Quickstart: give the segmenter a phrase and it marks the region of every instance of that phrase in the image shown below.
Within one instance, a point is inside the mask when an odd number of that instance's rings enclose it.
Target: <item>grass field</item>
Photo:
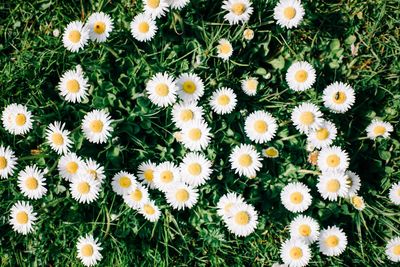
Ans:
[[[277,26],[273,18],[273,9],[277,1],[253,0],[254,12],[246,26],[231,26],[223,21],[222,1],[206,0],[192,1],[181,11],[172,11],[156,21],[159,29],[153,41],[141,43],[132,38],[128,25],[142,9],[141,1],[132,0],[65,1],[16,1],[0,2],[0,109],[11,103],[25,104],[34,115],[34,128],[25,136],[13,136],[0,127],[0,143],[11,147],[18,156],[18,171],[30,163],[48,169],[47,182],[48,193],[42,199],[30,201],[38,215],[34,233],[24,236],[14,232],[8,222],[10,208],[18,200],[27,200],[18,189],[16,176],[0,180],[0,266],[80,266],[76,250],[78,236],[91,232],[99,239],[103,246],[101,266],[268,266],[281,261],[279,254],[280,244],[289,237],[289,223],[296,216],[284,208],[280,200],[281,189],[290,181],[301,181],[312,189],[313,203],[305,213],[313,217],[324,227],[335,224],[344,229],[349,242],[344,254],[336,257],[324,257],[313,244],[310,266],[391,266],[384,252],[388,239],[400,235],[400,209],[389,201],[388,195],[391,184],[399,181],[400,171],[399,113],[400,109],[400,2],[395,0],[304,1],[305,19],[297,29],[287,30]],[[199,202],[191,209],[177,212],[169,206],[160,192],[152,190],[150,194],[162,211],[162,217],[155,223],[149,222],[126,205],[111,189],[111,178],[117,171],[126,170],[136,174],[138,165],[145,160],[179,162],[187,151],[172,135],[176,130],[171,120],[171,108],[159,108],[152,104],[144,93],[147,79],[162,70],[175,76],[192,70],[204,80],[206,91],[199,103],[205,110],[205,119],[209,124],[214,138],[204,152],[213,163],[212,178],[200,188]],[[367,206],[363,211],[357,211],[346,198],[335,202],[322,199],[316,188],[318,169],[307,162],[306,137],[298,133],[290,119],[291,110],[304,100],[320,105],[325,117],[335,123],[339,133],[334,143],[344,148],[350,155],[350,169],[358,173],[362,180],[361,192]],[[72,132],[74,143],[72,150],[84,157],[92,157],[105,167],[107,179],[96,203],[80,204],[71,197],[67,183],[58,175],[57,164],[59,156],[44,143],[44,133],[47,125],[56,120],[63,121]],[[254,180],[235,175],[228,161],[229,152],[239,143],[251,143],[243,129],[245,116],[257,109],[267,110],[277,118],[279,125],[277,135],[268,145],[276,147],[281,155],[275,159],[264,159],[262,168]],[[84,20],[94,11],[103,11],[113,18],[115,27],[106,43],[99,44],[91,42],[80,53],[71,53],[63,47],[62,38],[52,36],[56,28],[62,33],[65,26],[73,20]],[[216,205],[221,195],[231,191],[239,193],[260,213],[257,230],[246,238],[236,237],[227,230],[216,213]],[[57,89],[60,75],[80,63],[91,84],[88,103],[71,104],[61,98]],[[113,134],[106,144],[96,145],[85,140],[80,127],[83,115],[94,109],[107,108],[115,121]],[[352,109],[344,114],[333,114],[323,108],[321,97],[323,89],[333,81],[348,82],[356,91],[356,101]],[[295,60],[306,60],[317,70],[317,79],[314,88],[300,93],[289,90],[285,80],[286,70]],[[238,105],[233,113],[221,116],[212,112],[208,100],[214,90],[222,86],[233,88],[238,96]],[[390,139],[367,140],[365,129],[374,117],[379,117],[395,126]],[[226,63],[215,56],[215,47],[220,38],[227,38],[233,43],[234,55]],[[258,94],[252,98],[240,90],[240,80],[248,75],[257,77],[260,83]],[[255,37],[250,42],[243,40],[243,30],[247,27],[254,29]],[[259,151],[266,145],[255,145]]]

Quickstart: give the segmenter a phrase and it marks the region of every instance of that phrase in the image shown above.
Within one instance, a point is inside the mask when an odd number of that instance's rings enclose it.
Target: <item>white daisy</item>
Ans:
[[[248,0],[225,0],[222,5],[222,9],[228,12],[224,17],[225,20],[229,22],[230,25],[234,25],[236,24],[249,22],[248,21],[253,12],[253,7],[251,6],[251,2]]]
[[[314,219],[308,216],[300,215],[298,215],[290,224],[290,235],[292,239],[300,239],[305,242],[304,243],[309,245],[313,243],[318,240],[319,234],[319,227],[320,229],[318,222]]]
[[[13,230],[21,234],[25,235],[34,231],[33,227],[37,219],[36,215],[38,215],[34,212],[33,211],[33,207],[27,202],[23,201],[19,201],[13,205],[10,212],[10,217],[9,222],[11,225]]]
[[[189,152],[191,153],[186,154],[182,161],[180,165],[181,177],[182,181],[194,187],[197,187],[204,184],[208,180],[210,179],[210,175],[212,171],[211,168],[212,164],[210,160],[209,160],[203,155],[199,153],[193,152]]]
[[[332,147],[328,147],[322,148],[318,156],[317,164],[321,171],[325,172],[328,171],[341,171],[343,172],[348,168],[349,164],[349,158],[347,152],[341,149],[340,147],[336,146],[330,146]]]
[[[280,0],[279,2],[274,9],[274,18],[277,22],[277,24],[288,29],[295,28],[300,24],[303,19],[305,12],[299,0]]]
[[[88,266],[93,266],[97,264],[102,259],[101,250],[102,250],[101,243],[90,234],[87,234],[78,238],[78,241],[76,246],[78,252],[77,256],[81,261],[83,265]]]
[[[389,193],[389,197],[390,201],[396,205],[400,205],[400,182],[396,182],[398,183],[393,184],[390,189]]]
[[[70,190],[72,197],[80,203],[90,203],[94,201],[98,198],[100,189],[100,185],[99,181],[93,179],[90,175],[84,174],[78,174],[70,183]]]
[[[349,187],[348,190],[348,196],[351,197],[357,195],[358,192],[361,186],[361,180],[358,174],[355,173],[347,170],[345,173],[346,177],[346,182]]]
[[[184,73],[179,76],[177,80],[178,92],[179,97],[185,102],[188,102],[197,101],[203,96],[204,92],[204,84],[202,80],[198,75],[191,73]]]
[[[70,136],[70,131],[69,131],[65,129],[64,130],[65,124],[58,121],[54,121],[56,122],[50,124],[46,129],[46,139],[47,143],[49,143],[51,148],[60,155],[69,153],[70,150],[73,143],[69,136]]]
[[[387,243],[385,251],[388,258],[393,262],[400,262],[400,237],[395,237],[391,239],[387,242]]]
[[[342,172],[330,171],[328,172],[324,172],[319,176],[317,186],[319,192],[323,198],[332,201],[336,201],[340,197],[347,197],[349,185],[347,183],[347,176]]]
[[[122,196],[131,192],[137,187],[137,184],[135,176],[127,172],[121,171],[114,175],[112,179],[112,186],[113,190],[117,195],[121,195]]]
[[[66,49],[72,52],[77,52],[81,49],[87,44],[89,37],[89,30],[82,22],[78,21],[73,21],[68,24],[64,31],[63,36],[63,44]]]
[[[22,194],[30,199],[39,199],[47,193],[47,189],[45,188],[46,182],[45,184],[44,172],[38,169],[36,165],[31,166],[26,166],[24,170],[21,171],[18,175],[18,186],[21,190]]]
[[[16,168],[17,161],[17,157],[16,157],[14,152],[11,148],[7,146],[5,147],[2,145],[0,145],[0,176],[2,179],[7,178],[10,176],[12,176]]]
[[[248,138],[256,143],[264,143],[270,141],[275,136],[278,126],[274,117],[270,113],[263,111],[255,111],[248,116],[245,121],[245,131]]]
[[[366,129],[367,135],[367,137],[373,140],[374,140],[379,137],[388,138],[389,138],[390,134],[393,130],[393,126],[389,123],[378,119],[374,119]]]
[[[3,127],[10,133],[14,135],[22,135],[29,132],[32,128],[32,121],[33,123],[32,115],[30,111],[28,111],[27,107],[23,105],[14,103],[7,106],[3,111],[2,115],[2,119]]]
[[[165,107],[175,103],[177,91],[178,89],[174,79],[166,73],[157,73],[147,82],[146,89],[148,96],[152,103],[160,107]]]
[[[350,85],[340,82],[334,82],[325,88],[323,92],[323,96],[324,106],[331,110],[332,112],[337,113],[344,113],[350,109],[355,101],[355,94],[354,90]]]
[[[316,105],[308,102],[304,102],[294,108],[291,115],[291,119],[293,122],[296,128],[302,133],[308,133],[309,130],[316,129],[320,128],[320,127],[322,123],[322,118],[323,114],[322,113]]]
[[[289,239],[291,240],[287,240],[281,245],[280,256],[281,258],[284,263],[291,267],[300,267],[307,266],[311,258],[311,251],[309,247],[306,243],[300,239]]]
[[[88,95],[88,91],[89,85],[88,80],[85,75],[81,67],[79,65],[73,70],[69,70],[65,72],[62,76],[58,85],[58,89],[61,96],[67,101],[73,103],[79,103],[83,101]]]
[[[248,41],[250,41],[254,38],[254,34],[255,35],[253,30],[249,28],[248,28],[244,30],[243,35],[244,39]]]
[[[233,90],[229,88],[223,87],[219,89],[215,91],[214,91],[210,99],[210,103],[212,110],[218,114],[228,114],[232,112],[235,108],[237,103],[237,97]]]
[[[318,241],[319,249],[321,253],[327,256],[337,256],[341,254],[345,249],[347,245],[347,238],[345,234],[342,229],[341,229],[336,226],[332,226],[325,229],[320,232],[319,240]]]
[[[177,182],[174,186],[169,188],[166,193],[166,199],[169,204],[170,205],[175,209],[179,210],[183,210],[186,208],[190,209],[197,203],[199,194],[198,193],[197,189],[194,188],[182,182],[178,183]]]
[[[232,45],[228,40],[223,38],[219,40],[217,48],[217,56],[225,61],[229,60],[233,53],[233,49]]]
[[[108,112],[104,110],[93,110],[85,115],[82,121],[82,129],[86,139],[93,143],[105,143],[110,136],[113,130],[111,126],[112,120]]]
[[[89,36],[91,40],[99,42],[105,42],[113,29],[113,22],[110,16],[109,15],[102,12],[96,12],[89,16],[87,23],[87,26],[89,30]]]
[[[163,192],[167,192],[167,190],[174,187],[176,183],[181,181],[180,171],[178,167],[173,163],[168,161],[162,163],[157,166],[154,172],[154,183],[157,189]]]
[[[351,203],[353,206],[355,208],[360,211],[364,210],[365,206],[365,202],[362,196],[359,196],[355,195],[350,198]]]
[[[171,8],[175,9],[180,10],[187,5],[190,1],[191,0],[167,0],[167,1]]]
[[[143,13],[136,15],[130,25],[131,32],[133,37],[137,40],[141,42],[146,42],[152,39],[155,35],[158,29],[155,21],[150,15]]]
[[[232,169],[234,169],[237,174],[245,176],[249,178],[256,178],[256,172],[259,171],[262,166],[260,155],[255,149],[252,145],[244,144],[239,145],[241,146],[236,146],[232,151],[229,157],[231,164]]]
[[[292,182],[285,186],[282,190],[280,195],[282,203],[286,209],[292,212],[302,212],[308,209],[312,202],[312,198],[310,194],[310,190],[305,184],[298,182]]]
[[[314,68],[309,63],[304,61],[299,61],[301,62],[294,62],[289,68],[286,74],[286,81],[291,89],[295,91],[304,91],[311,88],[315,82],[316,78],[316,72]]]
[[[232,208],[240,204],[244,204],[245,202],[242,196],[237,194],[238,193],[227,193],[220,198],[217,204],[217,214],[223,218],[225,220],[229,217],[233,216],[232,215]]]
[[[145,13],[155,19],[163,16],[166,15],[169,6],[168,1],[169,0],[143,0],[144,8],[144,13]]]
[[[337,133],[337,129],[335,125],[332,122],[324,120],[321,120],[320,126],[310,130],[307,135],[309,143],[318,149],[329,146],[333,143],[333,141],[336,137]]]
[[[130,208],[135,209],[139,209],[141,206],[149,201],[149,194],[146,188],[139,184],[129,193],[124,195],[123,196],[124,201]]]
[[[198,121],[202,120],[203,112],[204,112],[202,107],[198,107],[196,103],[194,102],[189,102],[187,103],[178,103],[174,104],[172,111],[172,119],[175,124],[176,127],[182,129],[186,127],[189,123],[190,122]]]
[[[86,172],[86,174],[90,175],[92,178],[93,179],[97,181],[101,184],[103,184],[102,183],[106,177],[104,173],[104,167],[102,166],[94,160],[90,158],[89,158],[85,160],[85,163],[84,168]]]
[[[244,93],[245,93],[250,96],[252,96],[256,95],[257,91],[257,88],[259,83],[257,79],[252,77],[250,77],[246,79],[241,81],[241,87]]]
[[[152,222],[154,222],[158,220],[161,214],[160,209],[155,205],[154,201],[150,200],[149,201],[145,203],[140,207],[139,212],[141,214],[149,221]]]
[[[148,185],[150,189],[154,189],[155,187],[153,179],[154,179],[154,172],[157,165],[149,160],[145,162],[143,162],[141,163],[138,168],[138,178],[144,183]]]
[[[245,203],[240,203],[232,207],[230,211],[231,215],[225,219],[228,230],[235,235],[240,237],[244,237],[249,235],[256,230],[257,225],[258,221],[258,215],[256,211],[253,206]]]
[[[59,160],[58,165],[58,169],[60,176],[68,181],[70,181],[74,178],[79,174],[84,171],[84,167],[85,165],[82,159],[74,153],[70,153],[62,156]]]
[[[276,148],[272,147],[268,147],[268,148],[262,150],[262,155],[267,158],[277,158],[279,156],[279,152]]]
[[[186,148],[193,151],[199,151],[205,149],[208,145],[210,141],[210,129],[205,121],[195,121],[193,122],[189,122],[182,131],[182,142],[185,147]]]

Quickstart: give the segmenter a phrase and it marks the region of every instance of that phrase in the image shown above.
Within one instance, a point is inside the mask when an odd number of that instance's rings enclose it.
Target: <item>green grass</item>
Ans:
[[[0,143],[10,145],[19,157],[19,170],[29,164],[36,164],[51,171],[47,178],[49,193],[40,200],[31,202],[39,216],[35,233],[23,236],[13,232],[8,222],[9,209],[16,201],[25,199],[17,188],[15,177],[0,181],[0,257],[2,266],[74,266],[80,264],[76,256],[75,242],[80,235],[90,231],[101,240],[104,250],[101,266],[210,266],[268,266],[279,261],[279,245],[289,237],[288,224],[295,215],[286,211],[278,198],[281,188],[290,181],[300,180],[312,187],[313,205],[304,213],[316,218],[323,227],[335,224],[345,229],[350,244],[341,256],[328,258],[320,254],[316,245],[312,246],[313,255],[310,266],[391,266],[383,251],[388,239],[399,235],[399,207],[390,203],[387,196],[391,183],[397,182],[400,176],[399,112],[400,108],[400,51],[399,36],[400,4],[397,0],[304,1],[307,16],[299,28],[289,31],[276,27],[272,14],[276,1],[253,0],[255,11],[248,25],[255,30],[255,38],[249,43],[242,40],[243,27],[224,24],[220,1],[208,0],[193,1],[181,12],[171,12],[157,22],[159,30],[154,40],[144,44],[135,41],[129,31],[129,23],[141,9],[141,1],[17,1],[0,2],[0,109],[13,102],[26,104],[35,116],[34,130],[25,136],[11,136],[0,126]],[[156,224],[150,223],[123,204],[122,199],[113,193],[109,183],[113,174],[122,169],[136,173],[137,166],[146,159],[157,161],[171,160],[179,163],[186,150],[171,137],[174,130],[169,109],[156,109],[142,93],[149,77],[159,71],[166,71],[177,76],[182,72],[194,71],[204,79],[207,90],[200,103],[206,110],[205,117],[214,133],[213,141],[204,153],[214,162],[212,180],[200,189],[200,200],[193,209],[180,212],[172,210],[158,192],[152,191],[151,196],[162,209],[162,217]],[[300,102],[309,100],[322,106],[321,95],[325,86],[336,80],[350,83],[356,89],[356,104],[344,115],[335,115],[322,108],[326,117],[335,123],[339,130],[336,142],[351,154],[350,168],[362,177],[361,193],[368,205],[364,211],[358,212],[344,199],[338,202],[323,201],[316,189],[316,169],[307,163],[306,138],[298,133],[290,122],[290,111]],[[95,158],[105,166],[107,178],[98,202],[81,206],[69,196],[67,183],[59,177],[56,167],[58,157],[43,142],[44,129],[55,120],[63,120],[73,132],[74,149],[79,155]],[[278,118],[280,127],[277,136],[270,144],[280,149],[280,159],[263,161],[263,167],[256,179],[251,180],[237,177],[230,168],[228,153],[235,144],[250,142],[243,132],[244,116],[256,109],[265,109]],[[106,44],[90,43],[83,52],[73,53],[66,51],[60,38],[52,36],[53,29],[62,30],[70,21],[87,18],[93,11],[103,11],[113,16],[115,28]],[[246,238],[236,238],[225,229],[215,209],[218,199],[229,190],[241,193],[260,213],[257,231]],[[113,136],[106,145],[94,145],[84,140],[80,128],[80,122],[86,112],[95,108],[107,108],[115,120]],[[62,73],[80,63],[92,85],[88,103],[71,105],[60,98],[56,86]],[[299,94],[289,90],[283,78],[287,69],[294,60],[307,60],[317,69],[318,77],[314,89]],[[239,102],[235,112],[223,117],[211,112],[207,99],[218,86],[230,86],[238,93]],[[380,117],[396,126],[391,139],[373,141],[366,139],[365,129],[373,117]],[[221,37],[232,40],[235,51],[231,61],[225,64],[216,58],[213,48]],[[240,80],[248,74],[260,79],[260,90],[256,97],[249,97],[240,91]],[[351,54],[351,44],[358,48],[356,56]],[[31,149],[40,149],[39,155],[31,155]],[[201,59],[201,65],[194,65],[197,56]]]

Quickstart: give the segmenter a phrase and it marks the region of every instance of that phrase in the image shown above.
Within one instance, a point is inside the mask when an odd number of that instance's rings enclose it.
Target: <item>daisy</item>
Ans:
[[[286,74],[286,81],[291,89],[295,91],[304,91],[312,87],[312,86],[315,82],[316,78],[316,72],[314,68],[309,63],[304,61],[299,61],[301,62],[294,62],[289,68]]]
[[[197,187],[204,184],[208,180],[210,179],[210,175],[212,171],[211,168],[212,164],[210,160],[209,160],[203,155],[199,153],[193,152],[189,152],[191,153],[186,154],[182,161],[180,165],[181,178],[183,182],[194,187]]]
[[[233,53],[233,49],[232,45],[228,40],[223,38],[224,39],[220,39],[218,43],[219,43],[217,47],[217,57],[221,58],[225,61],[229,60]]]
[[[248,41],[251,41],[254,37],[254,31],[252,29],[246,28],[248,29],[244,30],[243,35],[244,39]]]
[[[13,230],[21,234],[25,235],[34,231],[33,227],[37,219],[36,215],[38,215],[34,212],[33,211],[33,207],[27,202],[23,201],[19,201],[13,205],[10,212],[10,217],[9,222],[11,225]]]
[[[277,24],[288,29],[295,28],[300,24],[303,19],[305,12],[299,0],[280,0],[279,2],[274,9],[274,18],[277,22]]]
[[[7,106],[3,111],[2,115],[2,119],[3,127],[10,133],[14,135],[22,135],[29,132],[32,128],[32,121],[33,123],[32,115],[30,111],[28,111],[27,107],[23,105],[14,103]]]
[[[58,85],[58,89],[61,96],[67,101],[73,103],[79,103],[83,101],[88,95],[88,91],[89,85],[88,80],[85,75],[81,67],[79,65],[73,70],[69,70],[65,72],[62,76]]]
[[[352,203],[353,207],[360,211],[364,210],[365,206],[365,204],[364,200],[362,196],[360,196],[354,195],[356,196],[352,196],[350,200],[351,200],[351,205]]]
[[[342,229],[341,229],[336,226],[331,226],[333,227],[328,227],[328,228],[321,231],[320,234],[318,242],[319,246],[319,249],[321,253],[327,256],[337,256],[341,254],[345,249],[347,245],[347,238],[345,234]]]
[[[112,187],[114,192],[118,195],[124,196],[123,195],[131,193],[137,186],[137,184],[135,176],[127,172],[121,171],[114,175],[112,179]]]
[[[89,36],[92,41],[101,42],[105,42],[113,29],[113,22],[109,15],[102,12],[95,12],[89,17],[87,22],[87,26],[89,30]]]
[[[304,243],[309,245],[313,243],[318,240],[319,232],[319,226],[318,222],[314,219],[308,216],[300,215],[298,215],[290,224],[290,235],[292,239],[300,239],[305,242]]]
[[[113,129],[110,124],[112,123],[111,117],[107,111],[103,110],[97,110],[97,109],[90,112],[85,115],[82,121],[82,129],[86,139],[93,143],[105,143],[110,136]]]
[[[347,183],[347,178],[344,173],[340,172],[330,171],[328,172],[324,172],[319,177],[317,185],[318,190],[322,197],[331,201],[336,201],[340,197],[347,197],[349,185]]]
[[[159,209],[152,200],[149,200],[149,201],[142,205],[139,210],[139,213],[143,215],[148,221],[153,222],[157,221],[159,218],[161,214],[160,210]]]
[[[249,235],[254,232],[257,226],[258,220],[258,215],[256,211],[253,206],[244,203],[240,203],[232,207],[230,211],[231,215],[226,218],[226,224],[229,231],[235,235],[240,237],[244,237]]]
[[[178,103],[174,104],[172,111],[172,120],[177,128],[182,129],[186,127],[190,122],[200,121],[202,120],[203,112],[204,112],[202,107],[198,107],[195,102],[191,102],[187,103]]]
[[[77,52],[81,49],[87,44],[89,37],[89,30],[82,22],[78,21],[73,21],[68,24],[64,31],[63,36],[63,44],[66,49],[72,52]]]
[[[15,155],[14,151],[9,148],[11,147],[5,147],[2,145],[0,145],[0,177],[3,179],[8,178],[8,177],[13,175],[14,171],[16,168],[17,161],[17,157],[15,157]]]
[[[218,114],[228,114],[232,112],[235,108],[237,103],[237,97],[233,90],[229,88],[223,87],[213,92],[215,93],[212,94],[212,95],[210,99],[210,103],[212,110]]]
[[[172,9],[175,9],[180,10],[187,5],[190,1],[191,0],[167,0],[168,3]]]
[[[245,144],[241,144],[240,146],[236,146],[232,151],[229,157],[231,164],[232,169],[234,169],[237,174],[245,176],[249,178],[253,178],[256,177],[256,172],[259,171],[262,166],[260,155],[254,148],[253,146]]]
[[[181,178],[179,169],[174,163],[167,161],[162,163],[157,166],[154,172],[154,181],[155,187],[159,190],[163,192],[167,192],[170,188],[174,187],[176,183],[181,181]]]
[[[86,174],[88,174],[93,179],[97,181],[101,184],[104,180],[106,176],[105,177],[104,171],[104,167],[92,159],[90,158],[89,158],[85,160],[84,170],[85,168]]]
[[[289,239],[291,240],[286,240],[281,246],[280,254],[282,261],[286,264],[291,267],[300,267],[307,266],[311,258],[311,251],[308,245],[305,244],[303,240],[297,239]]]
[[[21,190],[22,194],[30,199],[39,199],[47,193],[47,189],[45,187],[45,182],[44,175],[45,173],[37,168],[35,164],[32,166],[28,166],[18,174],[18,186]]]
[[[255,111],[248,116],[245,121],[245,131],[248,138],[256,143],[264,143],[270,141],[275,136],[278,126],[274,117],[270,113],[263,111]]]
[[[248,0],[225,0],[223,3],[222,9],[228,12],[224,17],[225,20],[229,22],[230,25],[234,25],[236,24],[249,22],[248,21],[253,12],[253,7],[251,6],[251,2]]]
[[[229,217],[233,216],[232,215],[232,208],[240,204],[244,204],[245,202],[242,196],[237,194],[238,193],[229,193],[224,195],[219,199],[219,200],[217,204],[217,214],[223,218],[225,220]]]
[[[280,195],[282,203],[286,209],[292,212],[302,212],[308,209],[312,202],[312,198],[310,194],[310,190],[305,184],[298,182],[292,182],[285,186],[282,190]]]
[[[320,111],[318,107],[314,104],[308,102],[304,102],[294,108],[291,115],[291,119],[297,129],[302,133],[307,133],[310,131],[308,130],[316,129],[320,127],[322,123],[322,118],[323,114]]]
[[[60,176],[68,181],[70,181],[77,176],[77,174],[81,173],[84,169],[84,165],[85,165],[82,159],[74,153],[68,153],[70,154],[66,154],[61,157],[58,163],[58,168],[60,175]]]
[[[65,124],[58,121],[55,121],[55,122],[49,125],[46,129],[46,139],[47,143],[49,143],[51,148],[57,153],[61,155],[69,153],[70,150],[73,143],[69,136],[70,136],[70,131],[69,131],[65,129],[64,130]]]
[[[90,234],[87,234],[78,238],[78,241],[76,246],[77,248],[78,254],[77,256],[85,266],[92,266],[97,264],[102,259],[101,250],[102,250],[101,243]]]
[[[70,190],[72,197],[80,203],[90,203],[94,201],[98,198],[100,189],[100,185],[99,181],[95,180],[89,175],[85,174],[83,174],[76,176],[70,183]]]
[[[152,39],[155,35],[158,29],[155,21],[150,15],[143,13],[141,13],[134,17],[134,18],[130,25],[132,36],[137,40],[141,42],[146,42]]]
[[[170,205],[175,209],[179,210],[183,210],[186,208],[190,209],[197,203],[199,194],[198,193],[197,189],[196,189],[191,186],[187,185],[184,183],[176,183],[174,186],[169,188],[166,193],[166,199],[169,204]]]
[[[337,113],[344,113],[350,109],[355,101],[355,94],[354,90],[350,85],[340,82],[334,82],[325,88],[323,92],[323,96],[324,106],[331,110],[332,112]]]
[[[319,127],[310,130],[307,135],[309,143],[316,148],[320,149],[321,148],[329,146],[333,143],[333,141],[336,137],[337,133],[337,129],[335,125],[332,122],[324,120],[321,120]]]
[[[165,107],[175,103],[177,91],[178,89],[176,85],[175,81],[171,76],[166,73],[157,73],[147,82],[146,89],[148,96],[152,103],[160,107]]]
[[[400,182],[393,184],[390,189],[389,193],[389,197],[390,201],[396,205],[400,205]]]
[[[154,189],[155,187],[153,179],[154,179],[154,172],[157,166],[157,165],[149,160],[145,162],[143,162],[141,163],[138,168],[138,178],[144,183],[148,185],[150,189]]]
[[[168,0],[143,0],[144,8],[144,13],[150,16],[155,19],[164,16],[168,10],[168,5],[169,7]]]
[[[400,262],[400,237],[394,237],[388,241],[385,252],[389,259],[390,260],[393,262]]]
[[[367,137],[373,140],[374,140],[379,137],[388,138],[389,138],[390,134],[393,130],[393,126],[390,123],[386,122],[376,119],[374,119],[366,129],[367,133]]]
[[[263,149],[262,151],[262,155],[267,158],[277,158],[279,156],[279,152],[276,148],[272,147],[268,147],[267,149]]]
[[[355,173],[351,171],[347,171],[345,172],[346,178],[346,184],[349,186],[348,191],[348,196],[351,197],[357,195],[358,192],[361,186],[361,180],[358,174]]]
[[[134,209],[138,209],[144,204],[149,201],[149,194],[146,188],[139,184],[129,193],[124,195],[123,197],[124,201],[130,208]]]
[[[344,171],[348,168],[349,164],[349,160],[347,152],[341,149],[340,147],[336,146],[332,146],[330,147],[326,147],[321,150],[318,156],[317,164],[321,171],[325,172],[326,171]]]
[[[257,88],[259,83],[257,79],[252,77],[246,79],[241,81],[241,87],[244,93],[245,93],[250,96],[252,96],[256,95],[257,91]]]
[[[204,92],[204,84],[202,80],[198,75],[189,73],[184,73],[179,76],[177,80],[178,92],[179,97],[185,102],[188,102],[197,101],[203,96]]]
[[[205,149],[208,145],[210,141],[210,129],[205,121],[195,121],[193,122],[189,122],[182,131],[182,142],[185,147],[186,148],[193,151],[199,151]]]

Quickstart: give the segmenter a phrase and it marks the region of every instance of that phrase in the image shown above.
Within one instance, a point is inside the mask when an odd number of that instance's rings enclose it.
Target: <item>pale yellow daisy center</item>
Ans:
[[[334,154],[333,155],[329,155],[326,160],[326,164],[330,167],[334,168],[338,166],[339,166],[340,162],[340,157],[338,155]]]
[[[184,82],[182,87],[183,91],[189,94],[193,94],[196,90],[196,86],[194,82],[189,80],[188,80]]]
[[[249,79],[248,81],[247,79],[246,86],[247,84],[247,89],[251,91],[255,91],[256,90],[258,85],[258,81],[254,79]]]
[[[290,199],[291,203],[295,204],[299,204],[303,201],[303,197],[302,193],[298,192],[294,192],[290,195]]]
[[[17,126],[21,126],[25,125],[26,121],[27,120],[25,115],[21,113],[18,113],[15,118],[15,124],[16,122]]]
[[[103,123],[101,120],[93,120],[90,124],[90,128],[92,132],[97,133],[98,133],[102,132],[104,124]]]
[[[34,190],[38,188],[38,180],[34,177],[30,177],[25,180],[25,186],[30,190]]]
[[[152,8],[154,9],[159,7],[160,4],[160,0],[147,0],[147,5]]]
[[[140,191],[142,190],[136,189],[135,190],[131,192],[130,196],[133,201],[137,201],[137,202],[141,200],[143,197],[143,193]]]
[[[307,71],[303,70],[298,70],[295,75],[295,80],[300,83],[302,83],[306,81],[308,77],[308,75]]]
[[[202,131],[198,128],[193,128],[195,129],[191,129],[188,133],[188,136],[191,140],[196,141],[200,140],[200,139],[202,136]]]
[[[0,156],[0,170],[2,170],[6,168],[8,163],[6,158],[4,156]]]
[[[104,33],[106,29],[106,25],[105,23],[101,21],[97,21],[94,25],[93,27],[93,31],[98,34],[100,34]]]
[[[164,183],[169,183],[173,181],[174,176],[172,172],[168,170],[161,172],[160,177],[161,177],[161,181]]]
[[[246,7],[244,3],[234,3],[232,6],[231,10],[235,15],[239,16],[243,14],[246,10]]]
[[[336,179],[332,179],[328,181],[326,185],[326,190],[331,193],[335,193],[338,192],[341,186],[340,187],[340,182]]]
[[[147,204],[146,203],[143,207],[143,211],[147,214],[151,215],[155,214],[156,211],[155,210],[151,205]]]
[[[374,134],[378,136],[383,135],[386,133],[386,128],[383,126],[376,126],[373,130]]]
[[[202,168],[200,164],[198,163],[193,163],[188,166],[188,170],[191,175],[196,176],[200,174],[202,170]]]
[[[229,104],[230,102],[230,97],[227,95],[220,95],[217,100],[217,103],[220,105],[225,106]]]
[[[278,156],[279,153],[278,150],[272,147],[269,148],[268,147],[265,151],[265,154],[270,157],[274,157]]]
[[[130,187],[132,183],[130,178],[126,176],[124,176],[119,179],[119,183],[120,187],[125,188],[126,188]]]
[[[310,236],[311,232],[311,227],[309,225],[303,224],[301,225],[300,225],[299,229],[299,233],[300,235],[305,237]]]
[[[66,171],[71,174],[75,174],[77,171],[79,167],[77,163],[72,161],[70,163],[69,161],[66,165]]]
[[[177,201],[182,202],[186,202],[189,198],[189,192],[185,189],[180,189],[176,191],[175,196]]]
[[[76,44],[77,43],[81,40],[81,35],[80,31],[76,30],[73,30],[69,32],[68,38],[71,42]]]
[[[253,161],[252,157],[248,154],[243,154],[239,156],[239,165],[243,167],[249,167],[253,162]]]
[[[358,196],[353,196],[355,197],[352,197],[351,201],[354,206],[355,207],[359,209],[362,207],[363,207],[364,203],[363,198]]]
[[[80,88],[80,86],[79,82],[75,79],[71,79],[66,82],[66,88],[69,93],[75,93],[79,92]]]
[[[140,24],[139,22],[138,29],[139,32],[144,34],[149,32],[150,26],[148,22],[141,22]]]
[[[79,182],[77,189],[80,194],[85,194],[89,193],[90,189],[90,184],[87,182],[81,182],[80,184]]]
[[[148,170],[145,170],[143,175],[144,175],[145,180],[149,181],[149,182],[153,181],[154,176],[153,175],[154,171],[150,169],[146,169]]]
[[[342,104],[346,101],[347,97],[345,93],[342,91],[340,91],[334,94],[333,99],[332,99],[334,103],[338,104]]]
[[[294,7],[288,6],[290,7],[286,7],[283,11],[283,14],[285,18],[291,20],[289,19],[293,19],[296,15],[296,9]]]
[[[303,252],[301,248],[297,247],[292,247],[294,248],[291,248],[289,253],[291,258],[295,260],[297,260],[301,258],[303,256]]]
[[[393,250],[392,248],[393,254],[395,254],[396,256],[400,256],[400,245],[397,245],[393,246]]]
[[[339,242],[339,238],[335,235],[331,235],[329,236],[325,239],[325,243],[327,247],[332,248],[338,246]]]
[[[302,124],[308,126],[314,123],[315,119],[315,117],[313,113],[309,111],[304,111],[306,112],[302,112],[299,119]]]
[[[57,133],[53,133],[51,138],[53,143],[54,144],[58,146],[60,146],[64,144],[64,139],[62,135],[63,134]]]
[[[92,256],[94,252],[93,247],[91,244],[86,244],[82,246],[81,251],[82,256],[87,257],[88,257]]]
[[[159,96],[164,97],[168,95],[169,93],[169,88],[167,84],[163,83],[160,83],[156,85],[155,90],[156,94]]]
[[[262,134],[266,133],[268,130],[268,124],[263,120],[256,120],[254,123],[254,129],[257,133]]]
[[[91,169],[87,171],[92,178],[96,180],[98,176],[97,172],[96,171],[96,170]]]
[[[327,128],[320,128],[320,129],[316,131],[316,138],[321,141],[324,140],[326,140],[329,136],[330,133],[329,132]]]
[[[222,54],[229,54],[232,50],[232,48],[230,44],[228,43],[224,43],[226,42],[222,43],[218,46],[218,47],[219,52]]]
[[[239,225],[247,225],[249,223],[250,219],[250,218],[249,214],[245,211],[240,211],[236,213],[234,217],[234,221]]]
[[[180,115],[180,119],[185,122],[187,122],[193,119],[194,115],[193,111],[189,109],[184,109],[186,110],[182,110]]]
[[[16,219],[17,223],[22,224],[27,224],[28,222],[29,217],[28,216],[27,212],[23,211],[19,211],[16,215]]]
[[[227,203],[224,207],[224,211],[227,213],[229,213],[232,207],[233,207],[233,203]]]

